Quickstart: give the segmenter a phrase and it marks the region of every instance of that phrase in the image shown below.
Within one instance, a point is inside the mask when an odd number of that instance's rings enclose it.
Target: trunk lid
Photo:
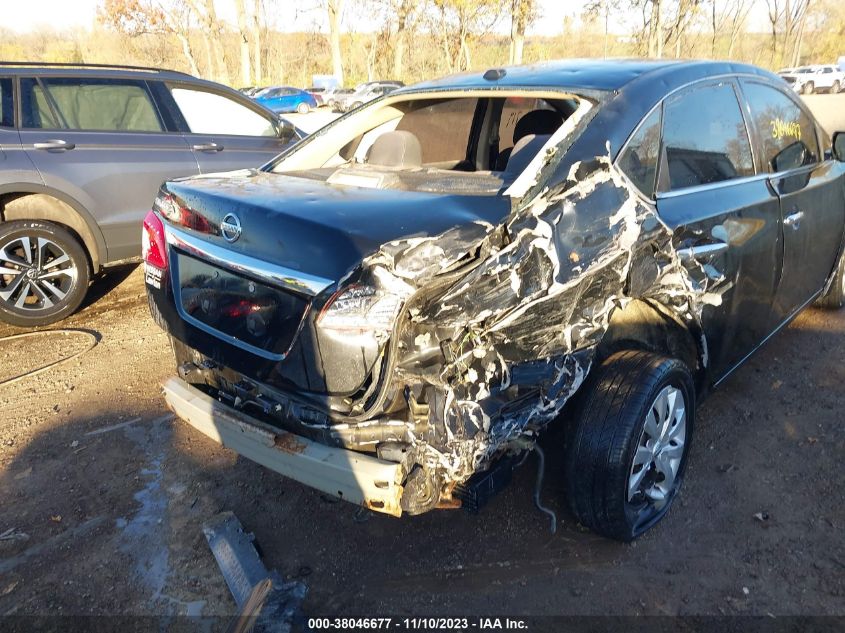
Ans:
[[[343,277],[386,243],[408,238],[434,236],[479,222],[496,226],[510,213],[511,199],[500,195],[464,195],[372,189],[338,185],[292,176],[253,171],[168,182],[164,188],[180,207],[180,222],[169,224],[168,235],[173,307],[163,309],[172,334],[193,348],[228,367],[271,384],[313,392],[338,394],[355,392],[364,383],[379,355],[379,343],[374,339],[363,342],[360,337],[323,336],[316,324],[316,317]],[[242,231],[234,242],[225,240],[220,224],[233,213]],[[450,240],[442,240],[446,258],[450,255]]]
[[[186,207],[212,227],[212,232],[200,237],[235,252],[335,282],[385,243],[404,238],[436,236],[450,228],[480,221],[496,225],[510,212],[510,199],[499,195],[460,195],[331,185],[321,181],[280,174],[250,171],[223,175],[191,178],[167,183],[166,189]],[[235,242],[229,243],[220,236],[217,228],[228,214],[237,215],[242,232]]]

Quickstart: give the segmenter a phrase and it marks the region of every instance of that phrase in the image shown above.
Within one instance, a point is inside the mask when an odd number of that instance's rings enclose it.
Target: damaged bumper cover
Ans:
[[[214,399],[181,379],[173,377],[164,382],[163,390],[168,407],[180,418],[210,438],[243,456],[261,465],[318,490],[372,510],[400,517],[402,513],[400,502],[403,491],[401,483],[405,477],[404,467],[400,464],[383,460],[357,452],[331,447],[273,427]]]

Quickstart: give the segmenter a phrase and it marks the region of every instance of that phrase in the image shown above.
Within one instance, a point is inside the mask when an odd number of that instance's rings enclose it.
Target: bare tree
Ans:
[[[535,0],[511,0],[510,6],[511,20],[509,64],[522,64],[525,35],[527,29],[538,17],[538,9]]]
[[[403,76],[404,69],[403,65],[407,43],[407,31],[412,22],[413,13],[419,4],[419,0],[399,0],[395,6],[396,10],[397,26],[396,34],[393,53],[393,75],[397,80]]]
[[[333,74],[342,86],[344,78],[343,63],[340,38],[341,18],[345,0],[325,0],[324,4],[328,19],[329,29],[329,39],[331,51]]]
[[[263,73],[262,64],[261,33],[261,11],[262,5],[261,0],[254,0],[254,6],[252,18],[251,34],[253,53],[253,65],[254,83],[259,86],[262,82]]]
[[[177,38],[193,75],[200,75],[189,37],[191,26],[191,11],[183,1],[172,2],[166,5],[158,0],[105,0],[98,10],[97,20],[132,38],[147,34],[174,34]]]
[[[715,58],[719,56],[717,52],[717,41],[719,33],[728,33],[728,45],[725,57],[729,59],[733,57],[735,46],[740,33],[745,29],[747,18],[756,0],[710,0],[712,34],[711,39],[711,57]]]
[[[222,83],[230,84],[230,79],[226,49],[222,40],[224,23],[217,18],[214,0],[203,0],[203,4],[199,5],[199,0],[185,0],[200,20],[203,26],[200,30],[203,35],[208,60],[215,78]]]
[[[244,0],[235,0],[235,6],[239,35],[240,57],[240,82],[242,86],[246,86],[250,85],[252,72],[251,55],[251,34],[250,21],[247,15]]]
[[[771,29],[770,50],[770,63],[774,66],[782,65],[786,61],[794,66],[800,63],[803,36],[810,0],[766,0],[769,21]]]
[[[489,33],[499,21],[508,0],[433,0],[433,5],[438,11],[434,27],[438,33],[447,67],[450,72],[469,69],[472,65],[471,54],[471,43]]]

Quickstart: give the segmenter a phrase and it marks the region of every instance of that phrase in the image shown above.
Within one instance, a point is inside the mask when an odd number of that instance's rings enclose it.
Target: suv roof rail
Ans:
[[[6,61],[0,60],[0,67],[44,67],[51,68],[55,67],[62,68],[86,68],[109,69],[129,70],[151,72],[164,72],[193,77],[189,73],[168,69],[153,67],[113,64],[83,63],[41,62],[19,61]]]

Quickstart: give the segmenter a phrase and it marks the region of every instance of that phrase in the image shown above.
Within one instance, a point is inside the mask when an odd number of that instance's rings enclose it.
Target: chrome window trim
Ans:
[[[683,195],[697,193],[703,191],[713,190],[746,184],[759,181],[765,181],[771,179],[772,174],[755,174],[755,175],[721,181],[714,183],[710,183],[692,186],[664,192],[657,192],[655,195],[655,200],[669,199]]]
[[[205,260],[215,265],[237,273],[244,274],[280,287],[292,292],[314,297],[333,285],[334,281],[268,262],[214,244],[197,238],[164,222],[166,240],[169,246]]]

